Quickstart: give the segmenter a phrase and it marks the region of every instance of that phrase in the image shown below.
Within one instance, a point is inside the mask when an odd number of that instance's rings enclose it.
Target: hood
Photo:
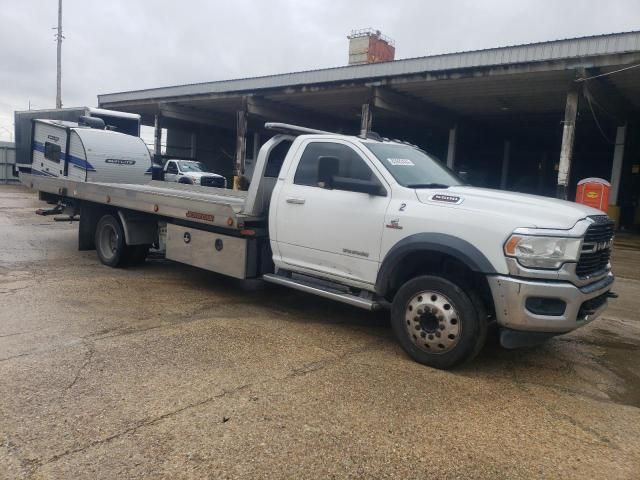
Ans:
[[[416,194],[421,203],[444,205],[449,207],[481,212],[485,214],[489,212],[497,216],[513,217],[519,227],[568,229],[574,226],[577,221],[591,215],[603,215],[604,212],[576,203],[542,196],[467,186],[453,186],[446,189],[416,189]]]
[[[184,175],[189,177],[192,178],[196,178],[198,179],[202,177],[221,177],[221,175],[209,172],[185,172]]]

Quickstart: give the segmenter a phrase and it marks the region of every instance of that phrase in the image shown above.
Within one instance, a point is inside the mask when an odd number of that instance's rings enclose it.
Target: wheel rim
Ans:
[[[425,352],[433,354],[442,354],[451,351],[459,342],[462,329],[459,313],[450,299],[438,292],[430,291],[424,291],[413,296],[407,304],[405,311],[405,326],[410,339],[416,347]]]
[[[108,260],[112,259],[116,254],[118,246],[118,235],[113,226],[108,224],[103,226],[100,233],[100,246],[99,244],[100,251],[103,257]]]

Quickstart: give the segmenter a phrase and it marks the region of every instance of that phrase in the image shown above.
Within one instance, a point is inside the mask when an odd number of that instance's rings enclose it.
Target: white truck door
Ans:
[[[173,161],[168,161],[165,167],[165,171],[164,180],[171,182],[178,182],[178,177],[179,171],[177,166],[177,162]]]
[[[340,140],[310,140],[301,146],[299,160],[292,165],[278,193],[276,216],[275,220],[278,264],[293,270],[333,277],[337,280],[349,280],[359,283],[374,284],[380,260],[380,249],[385,213],[390,201],[390,188],[363,153],[350,143]],[[374,184],[378,187],[376,194],[362,192],[362,186]]]

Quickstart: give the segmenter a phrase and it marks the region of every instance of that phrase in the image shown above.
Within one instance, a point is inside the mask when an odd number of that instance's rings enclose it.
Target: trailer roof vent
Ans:
[[[81,116],[78,120],[78,126],[86,126],[94,129],[98,129],[105,130],[105,121],[100,118],[93,117],[87,116]]]

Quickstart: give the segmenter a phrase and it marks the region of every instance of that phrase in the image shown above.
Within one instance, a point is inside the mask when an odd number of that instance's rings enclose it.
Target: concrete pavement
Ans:
[[[99,264],[94,252],[76,251],[77,224],[60,223],[33,213],[41,204],[25,188],[0,186],[0,479],[225,478],[639,478],[640,470],[640,283],[638,278],[639,250],[618,248],[614,258],[624,276],[614,289],[622,296],[612,302],[603,319],[532,350],[508,351],[488,346],[471,365],[447,373],[413,363],[395,342],[385,314],[371,314],[283,288],[252,282],[246,284],[163,260],[151,260],[136,268],[110,269]]]

